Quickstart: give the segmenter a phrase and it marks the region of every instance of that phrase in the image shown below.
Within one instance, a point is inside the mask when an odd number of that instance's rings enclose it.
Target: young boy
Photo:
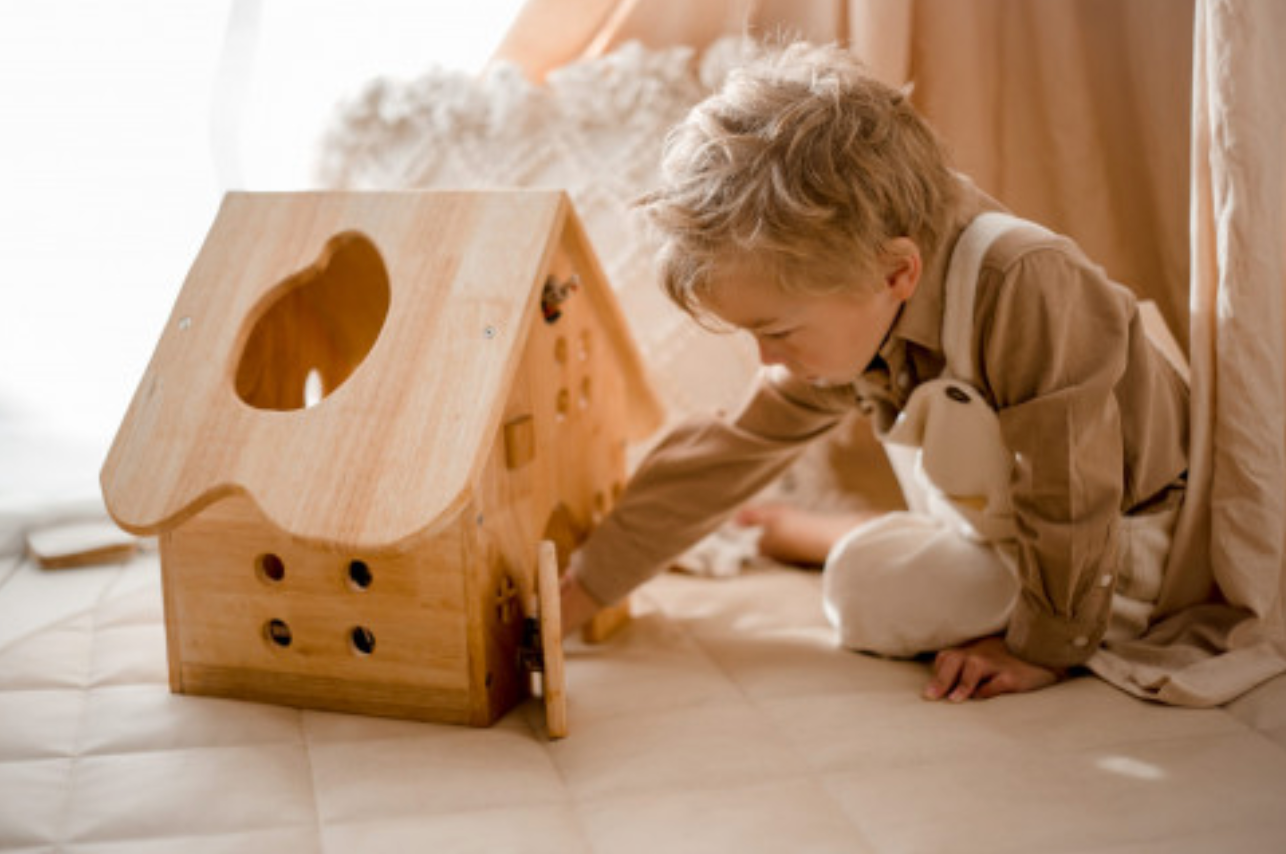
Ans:
[[[767,54],[731,75],[722,90],[697,106],[666,142],[663,185],[642,204],[661,239],[660,270],[669,297],[702,322],[753,334],[765,369],[745,406],[732,418],[702,418],[677,427],[645,460],[614,511],[576,554],[564,582],[562,610],[568,631],[645,580],[722,522],[856,406],[871,418],[882,441],[914,450],[914,474],[904,479],[912,508],[844,531],[835,521],[777,508],[755,514],[771,552],[824,560],[824,605],[845,646],[895,657],[938,652],[926,698],[959,700],[1042,688],[1091,659],[1102,639],[1140,635],[1162,590],[1164,562],[1187,471],[1186,384],[1148,342],[1134,299],[1066,239],[1011,217],[948,166],[936,136],[901,93],[872,79],[843,49],[796,44]]]

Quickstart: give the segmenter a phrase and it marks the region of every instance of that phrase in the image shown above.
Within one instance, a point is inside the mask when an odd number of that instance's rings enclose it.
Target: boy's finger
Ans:
[[[926,699],[935,700],[942,699],[955,685],[959,677],[964,660],[963,654],[956,650],[947,650],[937,654],[933,665],[934,675],[924,690],[923,695]]]
[[[961,702],[968,699],[974,692],[986,674],[985,664],[979,659],[974,657],[968,657],[961,671],[961,675],[957,685],[948,698],[951,702]]]

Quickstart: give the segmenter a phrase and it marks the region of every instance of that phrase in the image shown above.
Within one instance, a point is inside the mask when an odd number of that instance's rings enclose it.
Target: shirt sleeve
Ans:
[[[705,417],[680,424],[645,458],[611,513],[572,557],[570,572],[599,604],[613,603],[664,568],[673,559],[720,525],[736,507],[760,490],[792,463],[809,443],[832,429],[853,406],[851,390],[812,388],[780,369],[763,370],[748,401],[733,418]]]
[[[1118,529],[1123,494],[1124,444],[1116,387],[1126,371],[1135,303],[1128,291],[1112,282],[1069,243],[1030,250],[1002,269],[983,272],[976,309],[981,374],[996,407],[1005,441],[1016,457],[1010,491],[1017,528],[1021,592],[1007,630],[1007,646],[1023,659],[1045,666],[1066,667],[1086,662],[1106,632],[1117,565]]]

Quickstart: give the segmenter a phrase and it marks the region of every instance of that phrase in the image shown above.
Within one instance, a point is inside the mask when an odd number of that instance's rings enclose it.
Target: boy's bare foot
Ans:
[[[816,566],[823,564],[832,547],[844,534],[871,518],[875,514],[865,513],[819,513],[783,504],[762,504],[749,506],[739,511],[735,518],[737,525],[762,527],[758,548],[761,555],[785,563]]]

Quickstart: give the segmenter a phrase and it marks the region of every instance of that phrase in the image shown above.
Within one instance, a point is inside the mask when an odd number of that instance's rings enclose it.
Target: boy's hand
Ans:
[[[571,575],[567,573],[560,581],[560,605],[563,637],[567,637],[580,628],[600,609],[599,605]]]
[[[922,694],[925,699],[959,702],[972,698],[984,699],[1007,693],[1018,693],[1036,690],[1052,685],[1064,678],[1065,673],[1029,663],[1011,654],[1001,636],[991,636],[976,640],[962,646],[943,650],[937,654],[933,664],[934,675]]]

